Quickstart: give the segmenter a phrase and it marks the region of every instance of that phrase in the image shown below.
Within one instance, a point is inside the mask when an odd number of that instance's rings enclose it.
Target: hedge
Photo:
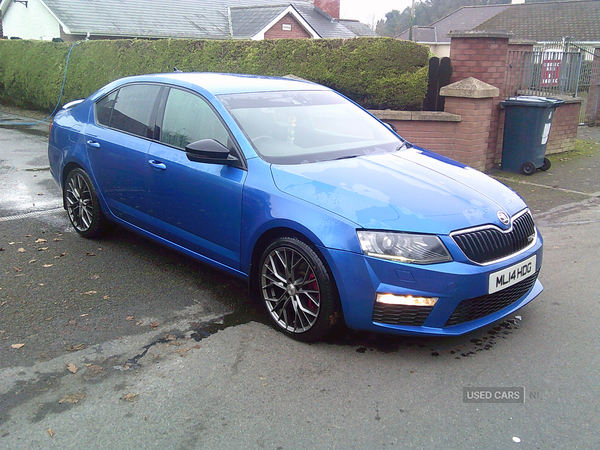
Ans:
[[[173,40],[106,40],[84,41],[74,47],[70,57],[66,82],[61,104],[79,98],[86,97],[107,83],[124,76],[148,73],[172,72],[174,67],[184,71],[243,73],[277,76],[293,75],[331,87],[370,109],[419,110],[426,92],[428,53],[427,47],[411,42],[385,38],[356,38],[347,40],[337,39],[304,40],[292,39],[249,41]],[[61,88],[67,55],[72,43],[18,40],[1,40],[0,45],[0,101],[50,111],[55,107]]]

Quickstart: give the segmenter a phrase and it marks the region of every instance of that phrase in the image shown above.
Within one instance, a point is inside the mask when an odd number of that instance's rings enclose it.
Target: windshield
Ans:
[[[334,92],[330,91],[278,91],[227,95],[219,96],[220,100],[230,112],[261,158],[269,162],[279,164],[298,164],[352,157],[377,152],[395,151],[403,143],[393,132],[363,110]]]

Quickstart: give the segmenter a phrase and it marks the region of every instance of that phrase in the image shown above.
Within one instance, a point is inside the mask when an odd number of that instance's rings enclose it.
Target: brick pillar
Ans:
[[[597,125],[600,121],[600,48],[596,48],[594,54],[589,88],[586,106],[585,121],[587,123]]]
[[[478,170],[484,171],[493,167],[495,156],[494,152],[490,153],[488,147],[492,126],[492,120],[495,103],[495,99],[499,94],[498,88],[474,78],[470,77],[442,88],[440,92],[445,98],[445,112],[460,115],[462,120],[457,124],[454,153],[451,157]]]
[[[448,33],[451,38],[450,57],[452,61],[453,71],[451,82],[457,82],[470,76],[499,89],[492,101],[492,108],[487,153],[493,164],[501,159],[501,145],[498,141],[502,134],[500,118],[500,108],[499,103],[504,99],[500,96],[500,92],[504,92],[507,74],[507,65],[509,42],[512,33],[502,32],[456,31]]]

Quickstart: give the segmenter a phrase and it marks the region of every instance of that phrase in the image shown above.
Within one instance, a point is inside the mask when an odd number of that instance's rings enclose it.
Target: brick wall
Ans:
[[[497,90],[491,86],[470,78],[464,82],[458,83],[445,87],[442,91],[446,97],[445,112],[420,112],[372,111],[378,118],[395,126],[399,134],[412,143],[451,158],[482,171],[486,169],[488,156],[487,145],[490,129],[490,121],[492,113],[493,96],[497,94]],[[452,91],[444,93],[444,89],[451,89]]]
[[[296,39],[301,38],[310,38],[310,35],[291,14],[287,14],[275,24],[272,28],[265,32],[264,39],[273,39],[292,38]],[[289,30],[283,29],[288,27],[292,29]]]
[[[574,150],[575,146],[575,140],[577,135],[578,121],[574,121],[572,117],[579,117],[579,113],[581,108],[581,102],[577,101],[571,101],[556,109],[553,119],[546,151],[547,154],[557,153]]]
[[[453,68],[453,74],[450,82],[456,82],[468,77],[472,77],[496,87],[502,92],[506,82],[509,42],[510,34],[506,33],[450,32],[451,42],[450,56]],[[497,145],[500,129],[500,111],[499,104],[503,98],[499,96],[493,99],[491,120],[487,151],[489,155],[485,169],[490,169],[494,167],[495,162],[501,160],[501,149]]]

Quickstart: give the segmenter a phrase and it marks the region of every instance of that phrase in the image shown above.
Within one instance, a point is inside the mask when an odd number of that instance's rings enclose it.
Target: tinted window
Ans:
[[[171,89],[166,104],[160,140],[165,143],[183,149],[189,143],[204,139],[214,139],[227,147],[228,141],[228,132],[216,114],[205,100],[192,93],[178,89]]]
[[[153,121],[153,115],[157,97],[160,91],[160,87],[156,85],[151,85],[144,84],[140,85],[131,85],[123,87],[115,93],[111,94],[99,101],[96,107],[97,120],[101,124],[129,133],[143,137],[152,138],[154,126]]]
[[[114,105],[117,94],[118,91],[115,91],[98,101],[96,105],[96,114],[97,122],[102,125],[106,126],[110,126],[110,120]]]

